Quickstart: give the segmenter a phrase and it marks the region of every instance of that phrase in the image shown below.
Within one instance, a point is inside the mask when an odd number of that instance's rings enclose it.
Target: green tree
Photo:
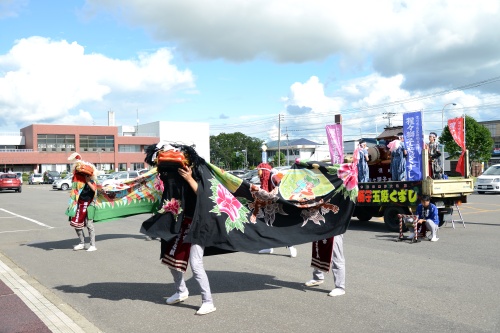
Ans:
[[[246,158],[248,168],[254,167],[261,162],[261,148],[263,140],[247,136],[240,132],[236,132],[234,133],[221,133],[215,136],[210,136],[210,158],[212,163],[227,170],[231,170],[241,168],[244,164]]]
[[[286,164],[286,157],[284,153],[282,152],[278,153],[280,154],[276,153],[277,154],[273,156],[273,165],[274,167],[281,166],[285,166]]]
[[[466,141],[466,147],[469,151],[469,159],[471,164],[473,161],[480,162],[488,161],[491,157],[494,143],[490,132],[487,128],[480,124],[472,117],[466,115],[465,121]],[[445,145],[445,151],[448,152],[451,158],[458,158],[461,153],[461,149],[454,140],[449,130],[448,125],[444,127],[442,134],[438,142]]]

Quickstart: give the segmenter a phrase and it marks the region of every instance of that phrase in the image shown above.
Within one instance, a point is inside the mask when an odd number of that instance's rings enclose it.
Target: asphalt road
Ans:
[[[0,251],[10,264],[26,273],[25,278],[55,304],[89,331],[95,331],[92,325],[104,332],[157,332],[162,331],[199,332],[308,332],[313,331],[334,332],[500,332],[500,245],[500,195],[470,195],[468,203],[460,206],[467,228],[456,222],[456,230],[449,224],[441,228],[438,243],[423,241],[419,243],[397,242],[398,234],[387,231],[381,220],[362,223],[353,219],[344,240],[347,269],[347,287],[345,296],[328,298],[327,294],[333,287],[333,279],[330,272],[324,284],[318,287],[304,287],[303,283],[311,278],[310,258],[311,244],[298,245],[298,258],[289,258],[287,248],[275,249],[275,255],[237,253],[204,258],[217,311],[205,316],[196,316],[195,312],[201,303],[198,287],[190,272],[186,275],[190,296],[185,302],[175,306],[165,305],[165,298],[174,293],[171,274],[159,261],[159,241],[147,241],[139,232],[140,224],[147,216],[141,215],[115,221],[96,224],[97,252],[71,251],[78,239],[64,216],[69,192],[51,190],[50,185],[25,185],[21,194],[0,192]]]

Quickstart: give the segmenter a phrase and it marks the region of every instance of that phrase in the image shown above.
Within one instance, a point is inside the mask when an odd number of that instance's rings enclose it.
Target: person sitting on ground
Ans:
[[[434,204],[430,202],[430,195],[423,195],[421,199],[421,203],[417,207],[418,223],[425,223],[426,228],[431,231],[431,237],[430,241],[435,242],[439,240],[437,236],[437,232],[439,227],[439,220],[438,209]],[[414,238],[415,234],[411,232],[408,237],[410,238]]]

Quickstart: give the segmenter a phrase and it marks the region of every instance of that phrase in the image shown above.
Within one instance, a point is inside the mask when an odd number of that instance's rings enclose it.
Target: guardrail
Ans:
[[[35,150],[31,149],[0,149],[0,152],[32,152]]]

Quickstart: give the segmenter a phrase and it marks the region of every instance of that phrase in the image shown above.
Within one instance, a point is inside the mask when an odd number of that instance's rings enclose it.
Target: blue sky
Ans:
[[[325,141],[324,126],[332,122],[335,114],[343,114],[345,140],[376,135],[388,124],[388,112],[392,125],[402,125],[402,113],[419,110],[424,112],[425,132],[441,130],[441,113],[447,119],[466,113],[479,121],[499,119],[497,110],[500,106],[500,0],[389,1],[352,0],[345,4],[331,1],[276,0],[120,0],[76,0],[58,1],[0,0],[0,132],[11,132],[34,123],[107,125],[107,111],[115,111],[116,125],[135,125],[138,113],[140,124],[155,121],[197,121],[210,123],[211,134],[239,132],[265,140],[277,140],[279,124],[282,136],[294,139],[303,137],[320,142]],[[279,114],[283,120],[278,124]]]

